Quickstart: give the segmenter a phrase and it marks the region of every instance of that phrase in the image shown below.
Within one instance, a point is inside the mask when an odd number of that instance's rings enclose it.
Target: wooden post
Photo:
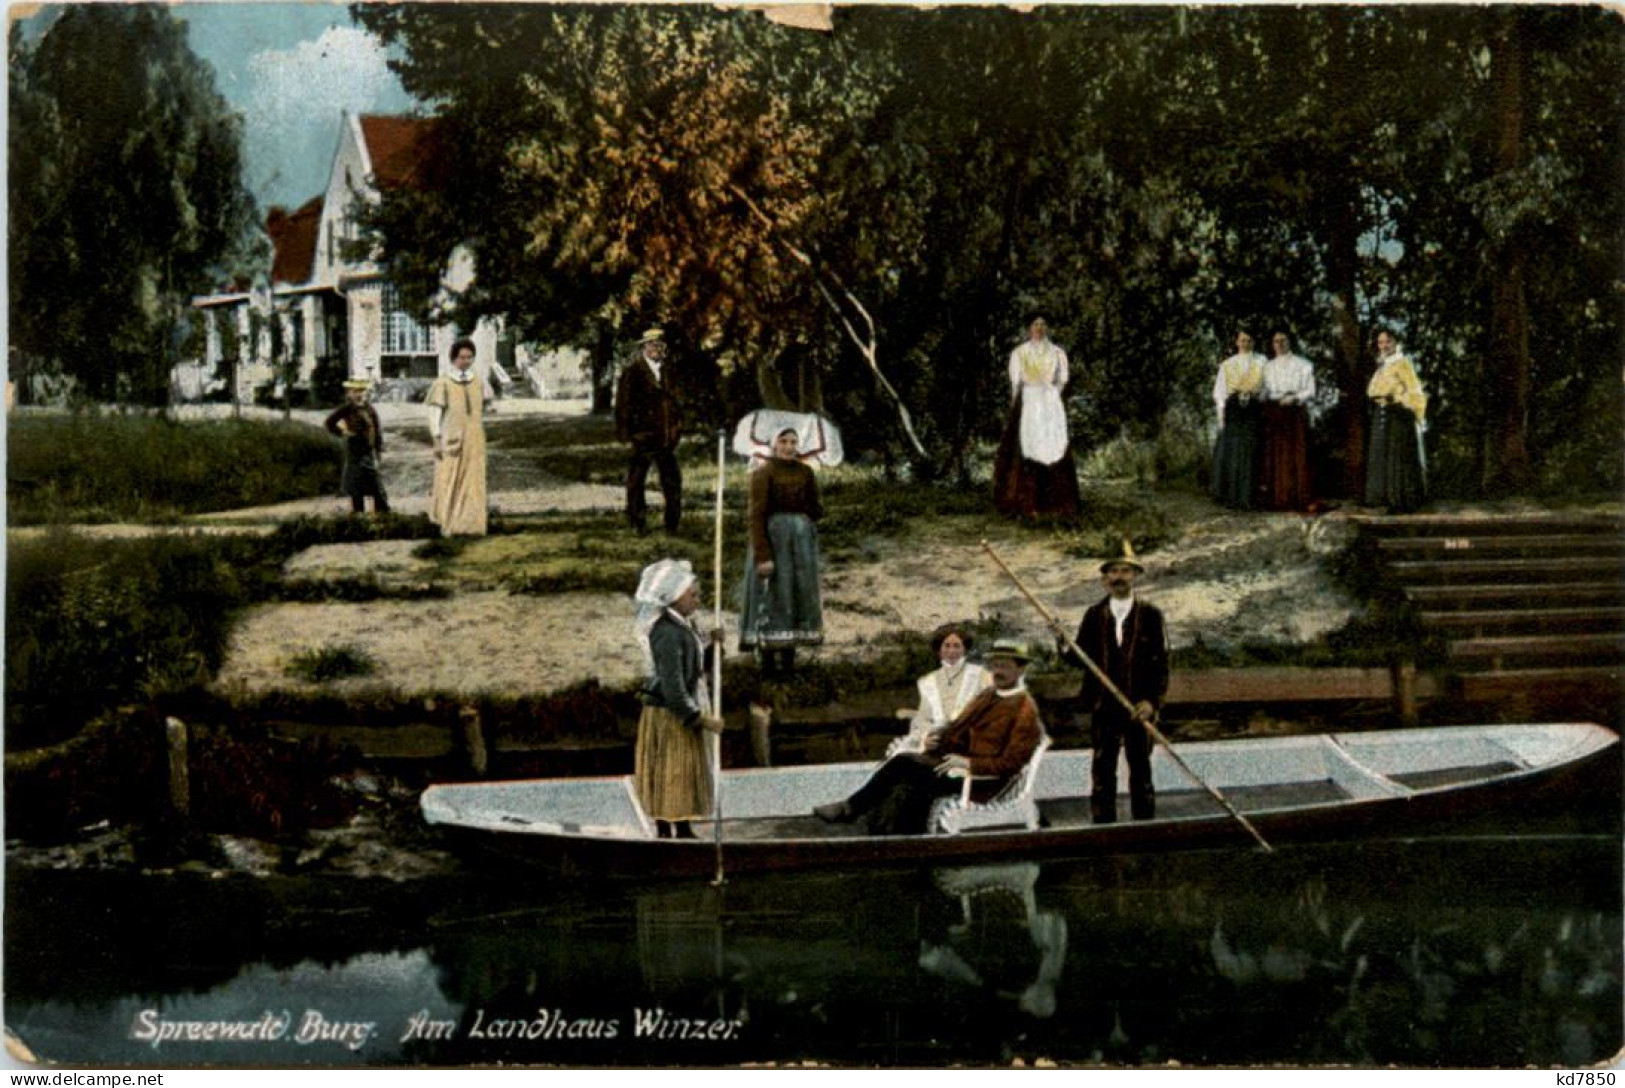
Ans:
[[[1392,669],[1393,694],[1395,711],[1402,725],[1407,727],[1417,725],[1419,718],[1416,684],[1416,669],[1414,663],[1408,659],[1396,662]]]
[[[751,748],[754,760],[759,767],[771,767],[771,727],[773,712],[772,706],[753,701],[748,704],[749,734]]]
[[[165,727],[168,763],[169,798],[171,807],[175,814],[183,818],[189,815],[188,731],[185,723],[174,717],[167,717]]]
[[[488,756],[483,730],[482,719],[478,708],[473,706],[465,706],[460,709],[459,714],[463,746],[471,771],[477,776],[484,776],[488,766]]]

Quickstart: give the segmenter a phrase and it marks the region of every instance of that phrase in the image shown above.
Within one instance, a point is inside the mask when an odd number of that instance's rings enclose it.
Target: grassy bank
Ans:
[[[189,514],[238,508],[335,493],[338,489],[340,456],[334,440],[307,425],[238,420],[178,423],[157,417],[83,412],[65,415],[15,415],[8,421],[7,476],[9,521],[15,525],[122,521],[161,522]]]

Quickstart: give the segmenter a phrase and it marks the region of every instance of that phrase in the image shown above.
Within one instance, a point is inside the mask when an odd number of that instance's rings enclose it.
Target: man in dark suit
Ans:
[[[1167,690],[1169,678],[1167,642],[1163,616],[1158,609],[1135,599],[1134,584],[1144,569],[1125,540],[1122,555],[1102,563],[1101,574],[1109,596],[1087,610],[1078,631],[1076,644],[1099,666],[1134,707],[1132,713],[1088,670],[1080,694],[1084,710],[1092,712],[1091,738],[1093,747],[1091,811],[1094,823],[1110,823],[1116,820],[1117,762],[1120,747],[1128,760],[1131,812],[1136,821],[1154,817],[1155,802],[1150,765],[1151,736],[1141,723],[1154,720]]]
[[[627,519],[638,534],[646,532],[646,510],[645,487],[651,463],[658,470],[664,503],[664,527],[669,534],[678,531],[681,514],[681,474],[675,453],[681,434],[681,411],[674,387],[674,377],[666,361],[666,346],[662,330],[653,327],[642,335],[640,356],[626,368],[619,379],[615,405],[618,437],[632,446],[627,478]]]

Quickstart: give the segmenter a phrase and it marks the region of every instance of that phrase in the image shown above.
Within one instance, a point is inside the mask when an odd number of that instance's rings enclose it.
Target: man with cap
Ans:
[[[656,326],[643,333],[639,357],[624,370],[618,382],[615,405],[618,438],[632,447],[627,479],[627,517],[632,528],[640,534],[647,532],[645,487],[651,462],[658,470],[664,503],[664,527],[669,534],[678,531],[681,514],[681,474],[675,453],[681,434],[681,413],[670,368],[666,366],[666,345],[662,330]]]
[[[958,793],[965,775],[995,779],[973,787],[973,797],[984,799],[993,795],[1030,760],[1044,734],[1036,703],[1024,685],[1023,674],[1032,657],[1021,644],[1001,640],[985,655],[993,686],[982,691],[944,728],[927,735],[922,752],[902,752],[886,761],[865,785],[847,799],[815,807],[814,813],[828,822],[847,823],[867,816],[869,834],[918,834],[926,832],[931,805],[939,797]]]
[[[370,383],[365,379],[349,379],[344,382],[346,401],[331,413],[324,422],[327,431],[344,439],[345,457],[342,478],[342,489],[350,498],[354,515],[364,512],[364,498],[372,497],[375,514],[388,514],[390,509],[380,476],[380,464],[383,445],[381,423],[375,409],[366,401]]]
[[[1115,687],[1134,706],[1131,714],[1090,669],[1086,673],[1080,696],[1084,710],[1091,712],[1092,770],[1091,814],[1094,823],[1110,823],[1116,821],[1117,766],[1120,747],[1128,761],[1131,811],[1136,821],[1154,817],[1155,801],[1150,765],[1151,736],[1142,723],[1154,720],[1167,690],[1169,674],[1165,624],[1160,610],[1135,598],[1135,581],[1144,570],[1126,539],[1120,556],[1105,560],[1100,569],[1108,597],[1086,610],[1076,638],[1077,646],[1106,673]]]

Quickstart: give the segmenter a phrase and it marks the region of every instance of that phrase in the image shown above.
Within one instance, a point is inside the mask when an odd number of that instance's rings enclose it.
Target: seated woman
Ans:
[[[919,834],[926,832],[932,803],[938,798],[959,792],[965,775],[997,779],[990,786],[994,793],[1027,765],[1045,735],[1035,702],[1022,681],[1031,658],[1024,647],[1001,641],[986,655],[994,686],[980,692],[946,729],[928,735],[922,751],[906,751],[890,757],[863,787],[846,799],[815,807],[814,813],[828,822],[847,823],[866,817],[870,835]]]
[[[991,684],[991,678],[986,669],[969,661],[967,656],[975,641],[963,626],[947,623],[936,630],[931,637],[932,653],[940,661],[940,667],[918,679],[919,704],[910,720],[910,732],[898,741],[896,748],[906,746],[919,750],[926,734],[947,727],[974,697]]]

